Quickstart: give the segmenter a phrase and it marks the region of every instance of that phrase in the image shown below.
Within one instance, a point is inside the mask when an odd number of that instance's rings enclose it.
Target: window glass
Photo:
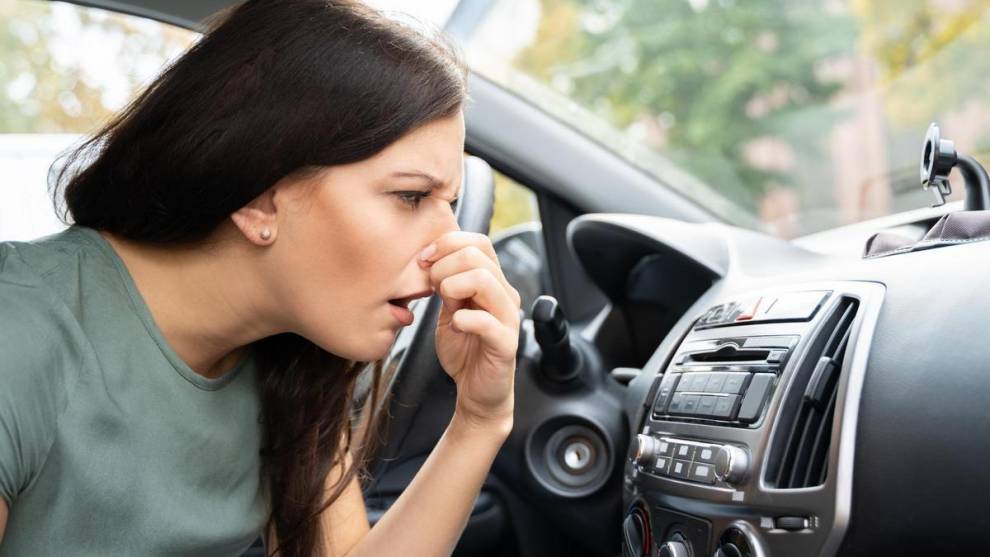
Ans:
[[[990,56],[990,6],[986,2],[953,0],[480,0],[462,3],[446,25],[451,35],[461,40],[472,68],[573,126],[649,173],[730,221],[788,238],[930,204],[932,195],[921,190],[918,173],[923,137],[930,121],[940,122],[943,136],[954,140],[958,149],[990,164],[990,104],[985,93],[990,87]],[[954,176],[957,200],[963,187]]]
[[[495,203],[490,228],[490,235],[495,236],[500,234],[514,226],[525,223],[531,223],[539,221],[538,205],[536,197],[532,191],[501,173],[495,171]]]
[[[87,134],[94,132],[133,98],[173,59],[190,46],[200,36],[190,31],[147,19],[57,2],[25,0],[0,0],[0,177],[0,240],[29,239],[62,229],[55,215],[47,187],[47,171],[57,155]]]
[[[495,172],[495,203],[490,228],[490,234],[503,272],[508,282],[519,291],[522,301],[521,306],[525,313],[524,317],[529,317],[533,303],[537,297],[546,292],[548,279],[544,244],[536,195],[531,190],[499,172]]]

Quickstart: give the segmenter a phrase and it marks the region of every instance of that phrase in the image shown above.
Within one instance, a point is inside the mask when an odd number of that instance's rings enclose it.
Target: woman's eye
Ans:
[[[414,209],[418,208],[420,203],[424,198],[429,197],[431,192],[413,191],[408,191],[406,192],[397,192],[397,196],[405,203]],[[450,202],[451,209],[455,211],[459,201],[459,197]]]
[[[410,191],[408,192],[400,192],[396,194],[401,200],[414,209],[418,207],[423,198],[428,196],[430,192]]]

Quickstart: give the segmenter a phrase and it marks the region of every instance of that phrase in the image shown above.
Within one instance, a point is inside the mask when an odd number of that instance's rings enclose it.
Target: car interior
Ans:
[[[457,212],[461,229],[491,234],[504,272],[524,299],[516,375],[514,429],[498,454],[454,554],[483,557],[613,556],[634,557],[755,557],[985,554],[990,540],[983,460],[990,446],[978,436],[988,417],[990,344],[981,332],[990,324],[990,297],[981,296],[982,280],[990,276],[990,183],[975,151],[969,156],[944,125],[915,136],[908,188],[934,201],[789,238],[730,219],[716,204],[702,202],[589,134],[489,75],[472,71],[469,81],[464,189]],[[441,301],[433,296],[411,304],[417,322],[401,331],[389,356],[389,427],[363,487],[370,520],[376,522],[409,484],[441,435],[453,411],[456,387],[437,363],[432,329]],[[71,3],[155,20],[196,32],[229,1],[95,0]],[[530,192],[538,209],[532,220],[492,233],[497,184],[506,179]],[[472,2],[459,2],[452,18],[470,18]],[[245,555],[264,555],[260,539]]]

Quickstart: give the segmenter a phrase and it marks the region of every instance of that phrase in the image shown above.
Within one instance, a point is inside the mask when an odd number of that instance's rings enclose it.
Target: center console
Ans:
[[[651,389],[644,404],[644,417],[626,462],[624,489],[627,512],[623,528],[626,557],[678,556],[683,557],[803,556],[834,553],[840,541],[848,518],[855,423],[867,352],[883,295],[882,285],[865,282],[834,282],[747,293],[726,298],[695,315],[689,331],[672,352],[650,360],[658,364]]]

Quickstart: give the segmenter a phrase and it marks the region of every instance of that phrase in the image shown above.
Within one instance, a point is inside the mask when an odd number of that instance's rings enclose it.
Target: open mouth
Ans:
[[[412,293],[404,297],[391,299],[388,302],[389,304],[407,309],[409,309],[410,304],[416,300],[425,298],[433,294],[433,289]]]

